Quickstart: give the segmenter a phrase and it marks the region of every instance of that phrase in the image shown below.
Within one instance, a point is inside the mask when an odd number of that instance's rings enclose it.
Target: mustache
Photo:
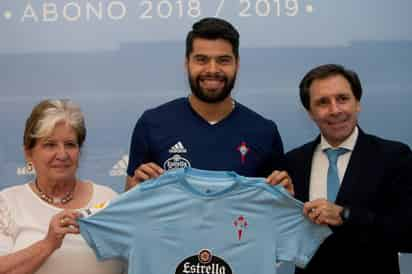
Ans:
[[[206,73],[198,76],[198,79],[201,80],[217,80],[226,81],[227,79],[226,75],[222,74],[224,73],[216,72],[218,73]]]

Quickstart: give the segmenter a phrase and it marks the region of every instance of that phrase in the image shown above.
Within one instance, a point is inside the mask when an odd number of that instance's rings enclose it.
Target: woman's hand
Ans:
[[[49,224],[48,232],[44,240],[51,246],[53,250],[60,248],[63,240],[66,234],[79,234],[79,226],[76,220],[79,216],[78,212],[70,210],[65,210],[53,216]]]

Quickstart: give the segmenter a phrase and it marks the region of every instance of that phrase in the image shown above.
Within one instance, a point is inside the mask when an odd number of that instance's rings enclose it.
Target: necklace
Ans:
[[[41,190],[36,179],[35,181],[35,185],[37,192],[38,190],[39,196],[40,198],[50,204],[65,204],[72,200],[73,199],[73,195],[75,188],[75,184],[74,184],[72,189],[65,194],[62,198],[51,197]]]

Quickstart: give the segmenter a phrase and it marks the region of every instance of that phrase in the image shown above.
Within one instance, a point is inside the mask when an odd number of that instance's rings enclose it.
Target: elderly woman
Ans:
[[[121,273],[123,265],[118,261],[97,262],[95,255],[80,236],[78,226],[75,220],[78,214],[76,209],[89,208],[101,202],[114,198],[117,194],[109,188],[95,184],[90,181],[79,180],[76,175],[79,162],[80,150],[85,139],[86,133],[84,118],[78,106],[67,100],[45,100],[36,105],[26,123],[24,134],[24,147],[27,169],[34,169],[36,176],[34,180],[26,184],[8,188],[0,192],[0,273],[18,273],[71,274],[84,273],[90,274]]]

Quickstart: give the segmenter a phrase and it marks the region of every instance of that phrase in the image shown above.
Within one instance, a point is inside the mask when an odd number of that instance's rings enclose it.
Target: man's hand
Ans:
[[[148,163],[142,164],[135,170],[134,175],[133,177],[128,176],[127,178],[126,185],[126,191],[130,189],[140,183],[146,180],[159,177],[160,175],[164,173],[164,170],[154,162],[150,162]]]
[[[294,194],[294,189],[292,180],[288,173],[286,171],[282,171],[274,170],[266,179],[266,181],[271,185],[275,185],[279,184],[283,186],[293,197]]]
[[[331,202],[324,199],[317,199],[312,201],[304,203],[304,215],[308,217],[311,221],[317,224],[324,225],[328,225],[337,226],[342,225],[343,221],[340,214],[344,208]]]

